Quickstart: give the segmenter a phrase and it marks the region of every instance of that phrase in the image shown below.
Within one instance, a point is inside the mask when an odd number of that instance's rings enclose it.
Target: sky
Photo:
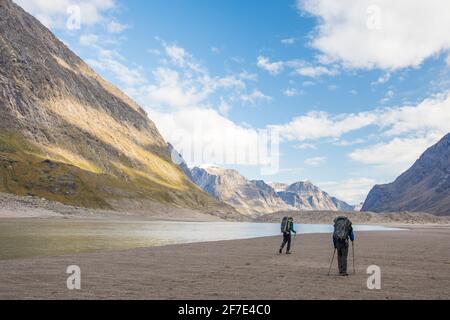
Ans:
[[[145,109],[166,140],[172,143],[190,165],[216,165],[239,170],[246,178],[287,183],[309,180],[331,194],[352,204],[361,203],[374,185],[391,182],[411,166],[426,149],[440,140],[450,129],[450,2],[446,0],[425,1],[419,0],[345,0],[337,1],[315,0],[215,0],[14,0],[41,21],[97,72],[133,98]]]

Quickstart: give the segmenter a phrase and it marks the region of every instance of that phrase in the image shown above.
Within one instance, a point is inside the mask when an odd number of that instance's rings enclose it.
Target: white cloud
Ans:
[[[376,184],[376,180],[368,178],[358,178],[356,179],[350,179],[342,181],[334,182],[329,182],[317,183],[317,185],[328,193],[336,197],[341,200],[343,200],[350,204],[358,204],[364,201],[367,195],[372,188]]]
[[[185,58],[190,55],[187,54],[185,49],[174,45],[170,45],[165,47],[165,50],[168,56],[176,63],[182,66],[184,65],[185,59]]]
[[[68,11],[70,7],[76,6],[80,9],[81,17],[81,25],[91,26],[101,22],[105,21],[105,13],[116,7],[115,0],[13,0],[19,5],[39,19],[45,26],[52,28],[64,28],[70,15]]]
[[[212,88],[206,87],[202,87],[199,83],[192,81],[193,82],[182,80],[179,72],[169,68],[160,67],[153,71],[153,73],[156,83],[142,87],[141,89],[142,99],[146,100],[151,105],[155,103],[177,108],[189,107],[199,105],[208,97],[211,92]]]
[[[331,91],[336,91],[339,87],[337,85],[333,84],[329,85],[328,86],[328,90]]]
[[[220,104],[218,109],[221,115],[227,116],[232,107],[222,96],[220,99]]]
[[[132,95],[143,104],[156,107],[184,108],[199,107],[211,107],[211,103],[210,98],[216,93],[222,96],[220,103],[216,103],[216,106],[222,114],[226,114],[231,110],[232,106],[231,102],[235,102],[238,99],[250,103],[254,103],[258,100],[266,100],[271,99],[255,88],[253,92],[247,93],[247,82],[254,82],[258,79],[256,75],[243,71],[239,73],[224,75],[226,76],[212,76],[206,68],[202,65],[185,49],[179,46],[165,43],[163,40],[157,39],[162,43],[165,55],[161,60],[162,65],[153,71],[153,82],[149,81],[144,85],[127,89],[127,92]]]
[[[255,90],[249,94],[244,94],[240,97],[243,102],[247,103],[254,104],[259,101],[271,101],[272,99],[273,98],[264,94],[260,91],[259,90]]]
[[[121,33],[127,29],[129,28],[129,26],[124,24],[122,24],[116,21],[110,21],[107,25],[107,27],[106,28],[109,33]]]
[[[392,90],[388,90],[385,94],[383,98],[380,101],[381,104],[385,104],[389,102],[395,95],[395,92]]]
[[[284,68],[284,63],[280,61],[276,62],[271,62],[268,58],[263,56],[259,56],[257,59],[257,66],[267,71],[272,75],[276,75],[282,72]]]
[[[386,137],[392,137],[404,134],[424,134],[432,132],[442,136],[450,131],[450,93],[446,94],[439,94],[429,98],[414,106],[407,106],[377,109],[372,111],[350,114],[345,114],[331,115],[325,112],[310,112],[305,115],[294,118],[292,121],[284,125],[278,125],[272,126],[278,130],[284,139],[295,141],[317,140],[323,138],[339,138],[343,135],[350,132],[371,126],[378,127]]]
[[[350,153],[349,157],[354,160],[364,164],[377,166],[386,171],[396,173],[403,172],[409,168],[420,156],[426,149],[439,141],[442,137],[442,135],[430,134],[425,136],[414,138],[396,138],[386,143],[377,144],[366,148],[358,149]]]
[[[379,126],[384,129],[387,129],[386,134],[389,136],[394,136],[404,134],[418,133],[423,134],[431,131],[443,136],[450,131],[450,93],[445,94],[439,94],[431,97],[424,100],[416,106],[406,106],[394,108],[383,109],[380,113],[377,121]]]
[[[377,68],[389,70],[394,70],[409,67],[416,67],[422,64],[425,59],[437,55],[450,49],[450,20],[448,16],[450,9],[450,2],[446,0],[435,0],[431,2],[419,0],[397,0],[393,1],[385,0],[345,0],[332,2],[325,0],[298,0],[298,9],[318,18],[318,26],[313,36],[311,45],[322,53],[323,61],[337,61],[350,68]]]
[[[191,165],[197,165],[206,163],[219,165],[224,163],[229,164],[254,165],[261,161],[255,148],[258,144],[258,133],[255,129],[238,125],[222,116],[215,110],[208,108],[192,108],[180,109],[174,112],[161,112],[150,108],[146,108],[150,118],[154,120],[163,136],[174,145],[177,150],[182,154],[184,159]]]
[[[295,44],[297,40],[296,38],[285,38],[287,39],[282,39],[281,42],[282,44],[289,45]]]
[[[284,69],[291,69],[293,73],[297,75],[306,77],[317,78],[325,75],[328,76],[335,76],[340,72],[334,67],[330,68],[326,66],[320,65],[314,65],[305,61],[301,60],[295,60],[281,61],[271,62],[269,58],[260,55],[257,59],[257,66],[273,75],[277,75],[281,73]]]
[[[315,144],[304,143],[299,145],[298,145],[294,147],[295,149],[302,150],[313,149],[313,150],[317,149],[317,146],[313,145]]]
[[[217,47],[211,47],[211,52],[215,54],[220,54],[221,52],[221,50]]]
[[[157,56],[161,56],[162,53],[161,52],[159,49],[151,48],[152,49],[148,49],[147,52],[152,55]]]
[[[334,69],[330,69],[326,67],[322,66],[306,66],[304,67],[296,68],[295,73],[302,76],[316,78],[325,75],[330,76],[334,76],[338,74],[338,71]]]
[[[327,160],[327,158],[325,157],[312,157],[314,158],[309,158],[304,161],[304,162],[306,165],[315,167],[323,165]]]
[[[307,87],[314,86],[316,83],[312,81],[305,81],[301,84],[305,87]]]
[[[81,35],[79,39],[80,44],[84,45],[85,46],[95,47],[97,46],[99,41],[99,37],[95,34],[87,34],[85,35]]]
[[[352,141],[346,140],[338,140],[332,143],[335,145],[338,146],[346,147],[361,144],[366,142],[366,140],[359,138],[360,139],[350,140]]]
[[[239,74],[239,78],[243,79],[244,80],[254,81],[258,81],[258,75],[254,73],[250,73],[246,71],[244,71]]]
[[[367,143],[375,137],[377,143],[352,151],[349,155],[350,159],[366,165],[372,165],[377,167],[385,173],[397,175],[411,166],[414,162],[426,149],[434,144],[450,131],[450,93],[436,95],[424,100],[416,105],[378,109],[372,111],[353,114],[330,115],[324,112],[310,112],[305,115],[295,118],[290,122],[284,125],[276,125],[272,127],[280,132],[282,139],[293,141],[315,141],[325,138],[331,138],[336,139],[335,145],[346,146]],[[356,140],[350,141],[340,139],[343,135],[369,126],[378,129],[378,133],[370,139],[366,139],[362,136]]]
[[[344,115],[332,116],[330,114],[323,112],[310,112],[305,115],[297,117],[290,122],[284,125],[275,125],[274,128],[278,130],[283,138],[294,141],[317,140],[323,138],[333,137],[337,138],[348,132],[363,128],[374,123],[376,116],[370,113],[365,113]]]
[[[373,81],[371,85],[379,85],[387,83],[390,79],[391,78],[391,74],[388,72],[384,74],[377,79],[378,80],[374,82]]]
[[[353,160],[364,164],[377,166],[387,171],[391,171],[396,173],[401,172],[409,168],[427,148],[438,142],[442,137],[450,131],[450,94],[440,94],[423,101],[416,106],[407,106],[396,108],[384,109],[378,113],[376,123],[383,132],[384,138],[389,140],[368,147],[355,150],[348,155]]]
[[[285,95],[289,97],[292,97],[300,95],[301,93],[300,91],[294,88],[288,88],[283,92],[284,94]]]
[[[80,44],[87,46],[95,50],[96,53],[95,58],[85,60],[93,69],[111,74],[123,87],[124,85],[126,91],[130,88],[141,86],[146,84],[147,80],[142,68],[137,66],[133,68],[126,65],[126,59],[115,50],[105,49],[100,44],[101,41],[99,36],[94,34],[81,35],[79,39]]]

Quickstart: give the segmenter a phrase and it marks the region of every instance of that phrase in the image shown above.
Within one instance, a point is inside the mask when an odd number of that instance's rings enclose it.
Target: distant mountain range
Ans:
[[[399,177],[393,183],[384,185],[377,185],[372,189],[367,198],[362,209],[363,211],[382,212],[396,212],[400,211],[421,212],[425,212],[443,216],[450,215],[450,132],[436,144],[430,148],[417,160],[413,166]]]
[[[269,183],[259,180],[249,180],[242,176],[238,171],[211,166],[204,166],[202,167],[195,167],[190,170],[190,175],[195,183],[206,192],[217,199],[232,206],[241,213],[249,215],[254,214],[268,214],[280,211],[309,211],[316,210],[339,211],[353,211],[354,207],[334,197],[332,197],[308,181],[304,182],[298,182],[290,185],[278,183]]]

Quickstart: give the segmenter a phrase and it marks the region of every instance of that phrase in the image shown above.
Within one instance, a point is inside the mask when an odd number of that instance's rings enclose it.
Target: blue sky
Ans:
[[[199,0],[154,0],[150,1],[96,0],[17,0],[17,2],[43,22],[99,73],[138,101],[156,124],[166,139],[173,143],[191,164],[214,164],[237,169],[248,178],[290,183],[308,179],[330,193],[353,204],[361,202],[374,184],[390,182],[415,162],[423,151],[450,131],[450,19],[446,16],[450,9],[448,1],[438,0],[431,4],[417,0],[384,1],[348,0],[333,2],[323,0],[221,1]],[[267,163],[245,159],[236,161],[236,156],[252,150],[266,130],[279,138],[279,168],[269,176],[262,169]],[[196,151],[201,157],[192,156]]]

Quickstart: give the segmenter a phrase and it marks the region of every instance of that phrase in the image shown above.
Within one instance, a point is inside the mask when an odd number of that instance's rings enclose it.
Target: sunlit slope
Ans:
[[[141,199],[147,199],[192,208],[206,208],[217,206],[217,202],[197,188],[171,160],[167,146],[154,124],[137,104],[115,87],[101,78],[39,22],[9,0],[0,0],[0,191],[21,194],[31,194],[73,205],[107,208],[111,206],[109,199]]]

